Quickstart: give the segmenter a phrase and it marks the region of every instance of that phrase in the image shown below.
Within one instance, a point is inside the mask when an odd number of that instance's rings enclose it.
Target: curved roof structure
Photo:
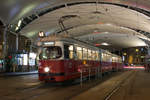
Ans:
[[[0,19],[4,24],[9,26],[10,31],[12,31],[30,38],[36,41],[38,37],[38,32],[43,31],[47,36],[52,35],[56,35],[72,37],[95,44],[99,44],[100,47],[106,42],[110,47],[121,48],[125,48],[137,46],[146,46],[145,41],[149,41],[150,31],[150,0],[1,0],[0,7],[0,14],[1,12]]]

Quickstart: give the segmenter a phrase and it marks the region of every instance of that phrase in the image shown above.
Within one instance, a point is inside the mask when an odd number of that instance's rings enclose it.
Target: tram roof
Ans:
[[[56,42],[61,41],[65,43],[71,44],[78,45],[82,47],[92,48],[98,50],[99,50],[99,48],[90,43],[86,42],[73,38],[63,37],[49,36],[50,37],[45,37],[40,39],[40,42]],[[38,43],[41,44],[43,43]]]
[[[74,37],[83,41],[87,41],[94,44],[99,44],[99,47],[110,48],[125,48],[139,46],[145,46],[149,43],[150,31],[150,0],[0,0],[0,19],[9,29],[9,31],[19,34],[23,35],[32,39],[36,42],[38,41],[38,32],[43,31],[47,36],[56,34],[57,35],[65,35],[69,36]],[[108,43],[110,46],[105,46],[101,43]]]

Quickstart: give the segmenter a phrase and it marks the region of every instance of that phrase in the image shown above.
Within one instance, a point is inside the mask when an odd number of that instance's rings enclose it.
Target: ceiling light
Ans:
[[[21,25],[22,21],[23,20],[19,20],[19,21],[16,27],[15,31],[17,31]]]
[[[111,25],[113,25],[109,23],[105,24],[109,26]]]
[[[108,34],[110,32],[105,32],[103,33]]]
[[[38,33],[39,37],[44,37],[45,35],[43,31],[41,31]]]
[[[18,27],[20,27],[22,22],[22,20],[19,20],[18,25]]]
[[[15,30],[16,31],[20,28],[17,26]]]
[[[103,42],[105,43],[101,43],[101,45],[108,46],[110,44]]]

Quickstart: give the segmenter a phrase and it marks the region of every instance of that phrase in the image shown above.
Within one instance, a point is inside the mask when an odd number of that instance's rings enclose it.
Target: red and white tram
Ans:
[[[97,71],[100,72],[108,72],[114,70],[118,70],[123,68],[122,63],[121,57],[118,56],[110,53],[110,52],[100,49],[94,46],[89,45],[85,43],[77,41],[72,39],[67,38],[63,38],[59,39],[41,39],[42,49],[39,56],[39,80],[44,81],[48,81],[61,82],[69,80],[74,80],[72,79],[80,78],[80,74],[81,70],[83,72],[83,76],[87,76],[89,72],[89,68],[91,72],[91,75],[95,75]]]

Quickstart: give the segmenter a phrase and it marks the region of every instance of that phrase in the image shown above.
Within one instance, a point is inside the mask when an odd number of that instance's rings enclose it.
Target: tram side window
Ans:
[[[88,60],[91,60],[92,59],[92,55],[91,50],[88,49]]]
[[[82,60],[82,48],[81,47],[77,47],[77,58],[81,60]]]
[[[112,62],[111,55],[109,53],[107,57],[108,61],[108,62]]]
[[[110,56],[111,55],[107,54],[106,62],[110,62]]]
[[[116,59],[117,64],[119,61],[117,56]]]
[[[112,62],[115,62],[115,57],[113,56],[112,58]]]
[[[96,51],[96,60],[97,60],[101,59],[99,57],[99,53],[100,52]]]
[[[73,45],[64,45],[64,58],[67,59],[73,59]]]
[[[86,48],[83,48],[83,59],[86,60],[87,60],[87,53],[88,53]]]
[[[95,62],[96,58],[96,52],[94,51],[92,51],[92,60],[94,60]]]
[[[120,63],[122,63],[122,59],[120,57]]]
[[[73,45],[70,45],[69,48],[69,58],[71,59],[75,58],[73,56],[75,55],[73,54],[74,52],[73,53],[74,49]]]
[[[102,53],[103,57],[102,55],[102,61],[106,62],[107,56],[107,54],[106,53]]]

